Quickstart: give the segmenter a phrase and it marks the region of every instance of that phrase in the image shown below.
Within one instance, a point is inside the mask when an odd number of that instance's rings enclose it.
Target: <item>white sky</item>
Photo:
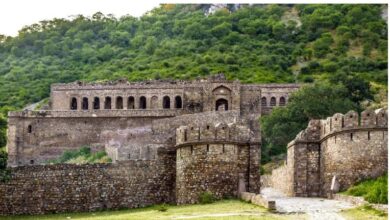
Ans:
[[[43,20],[49,20],[55,18],[70,18],[69,16],[81,14],[85,16],[90,16],[99,11],[105,14],[113,14],[118,17],[128,14],[135,16],[139,16],[159,5],[157,0],[130,1],[116,0],[2,0],[0,7],[0,34],[11,36],[16,36],[19,30],[24,26],[33,24]]]
[[[71,18],[69,16],[81,14],[85,16],[90,16],[99,11],[105,14],[113,14],[117,17],[119,17],[127,14],[138,17],[162,3],[261,3],[309,3],[386,3],[386,0],[294,0],[209,0],[191,0],[187,1],[181,0],[1,0],[0,7],[0,34],[12,36],[16,36],[19,30],[24,26],[33,24],[43,20],[49,20],[55,18]]]

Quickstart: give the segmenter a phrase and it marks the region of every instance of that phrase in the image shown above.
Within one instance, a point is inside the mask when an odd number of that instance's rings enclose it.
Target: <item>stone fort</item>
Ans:
[[[292,92],[300,88],[299,84],[243,84],[238,81],[227,81],[222,73],[207,78],[190,81],[156,80],[137,82],[120,81],[100,83],[90,83],[76,82],[68,84],[52,84],[49,105],[41,110],[31,111],[9,112],[7,149],[9,154],[8,166],[12,167],[11,181],[0,184],[0,214],[33,214],[74,211],[89,211],[109,208],[138,207],[162,203],[188,204],[197,202],[201,193],[210,192],[217,198],[237,197],[241,192],[259,193],[261,185],[259,168],[261,143],[259,119],[262,115],[269,114],[274,107],[286,105]],[[345,159],[353,164],[354,174],[339,177],[342,187],[346,187],[375,171],[371,176],[380,175],[387,166],[387,118],[387,112],[383,111],[362,118],[362,126],[355,112],[352,119],[337,115],[338,123],[332,119],[311,121],[308,129],[298,135],[297,139],[288,146],[287,164],[276,170],[272,176],[262,177],[264,186],[270,185],[294,196],[326,196],[330,177],[352,167],[334,168]],[[94,151],[105,150],[112,160],[113,164],[94,164],[78,165],[72,164],[44,165],[48,160],[58,158],[65,150],[78,149],[83,146],[89,146]],[[342,138],[352,132],[354,143]],[[370,138],[364,141],[360,132],[368,132]],[[350,159],[348,153],[357,151]],[[359,165],[364,160],[368,166]],[[368,161],[365,154],[371,157]]]

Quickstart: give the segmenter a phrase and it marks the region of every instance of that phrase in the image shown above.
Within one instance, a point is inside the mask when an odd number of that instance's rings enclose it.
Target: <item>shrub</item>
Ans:
[[[354,186],[353,186],[346,191],[345,194],[355,196],[361,196],[367,201],[371,203],[376,203],[387,204],[388,202],[388,191],[387,174],[384,175],[376,179],[366,180],[361,182]]]
[[[5,182],[9,180],[11,172],[10,171],[7,167],[7,162],[8,156],[7,152],[3,151],[0,151],[0,182]]]
[[[88,147],[83,147],[78,150],[71,150],[65,151],[61,157],[55,160],[50,160],[46,162],[52,164],[67,163],[76,164],[95,163],[109,163],[112,161],[111,160],[107,155],[105,151],[100,151],[95,153],[91,153],[91,149]]]
[[[160,205],[158,205],[156,206],[156,210],[162,212],[166,212],[168,210],[168,206],[164,203]]]
[[[303,82],[308,83],[310,83],[314,82],[314,81],[313,77],[309,76],[307,76],[303,78]]]
[[[202,204],[209,204],[215,202],[216,199],[215,198],[213,194],[209,192],[204,192],[200,194],[199,198],[199,202]]]

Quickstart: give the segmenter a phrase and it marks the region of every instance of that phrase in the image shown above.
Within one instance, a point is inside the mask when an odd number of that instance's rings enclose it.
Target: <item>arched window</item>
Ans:
[[[270,106],[276,106],[276,98],[274,97],[272,97],[270,101]]]
[[[32,126],[30,125],[28,125],[28,133],[32,133]]]
[[[111,97],[105,97],[104,108],[105,109],[111,109]]]
[[[216,106],[215,110],[218,111],[227,111],[228,109],[228,101],[225,99],[221,98],[216,101]]]
[[[175,99],[175,108],[179,109],[182,108],[182,100],[181,96],[176,96]]]
[[[71,100],[70,109],[73,110],[77,110],[77,98],[73,97]]]
[[[262,97],[261,100],[261,106],[267,106],[267,98],[266,97]]]
[[[284,97],[280,97],[279,102],[279,106],[285,106],[286,105],[286,101]]]
[[[88,106],[89,108],[88,103],[88,98],[84,97],[82,100],[82,109],[84,110],[88,110]]]
[[[100,109],[100,101],[99,97],[94,97],[93,105],[93,109]]]
[[[116,109],[123,109],[123,98],[119,96],[116,98]]]
[[[139,102],[139,108],[142,109],[146,109],[146,98],[147,97],[141,96]]]
[[[170,107],[170,98],[168,96],[164,96],[163,99],[163,108],[165,109],[169,109]]]
[[[128,109],[134,109],[135,107],[135,103],[134,98],[135,97],[132,96],[128,97]]]

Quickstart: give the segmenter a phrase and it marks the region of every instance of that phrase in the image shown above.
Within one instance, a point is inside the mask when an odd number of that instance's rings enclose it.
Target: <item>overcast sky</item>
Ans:
[[[44,20],[48,20],[56,17],[59,18],[69,18],[69,16],[81,14],[85,16],[89,16],[99,11],[105,14],[113,14],[118,17],[128,14],[135,16],[139,16],[159,5],[158,0],[148,0],[138,1],[130,0],[126,1],[120,0],[2,0],[0,7],[0,34],[12,36],[16,36],[18,32],[23,26],[32,24]]]

